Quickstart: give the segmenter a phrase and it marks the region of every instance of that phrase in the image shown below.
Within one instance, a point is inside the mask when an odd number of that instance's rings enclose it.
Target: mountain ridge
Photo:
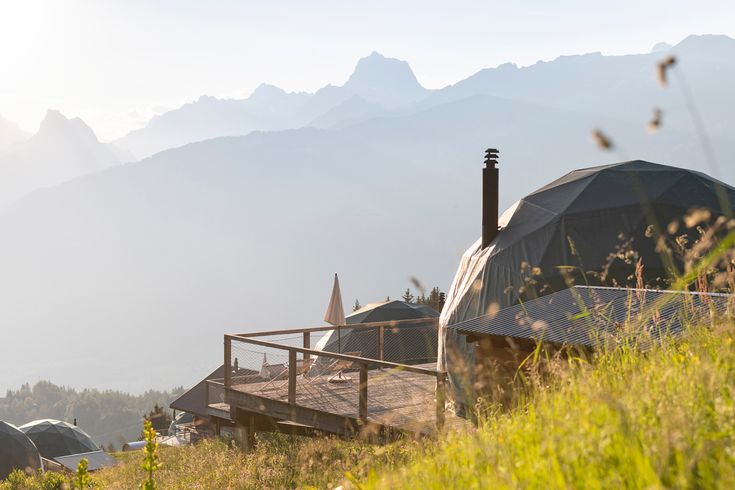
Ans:
[[[90,126],[79,118],[67,118],[60,111],[49,109],[41,123],[37,132],[28,138],[9,147],[0,156],[0,207],[9,203],[38,188],[56,185],[65,181],[121,163],[122,153],[99,141]]]

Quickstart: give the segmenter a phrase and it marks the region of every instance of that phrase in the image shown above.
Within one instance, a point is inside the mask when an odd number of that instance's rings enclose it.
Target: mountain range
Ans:
[[[69,119],[57,111],[49,110],[36,133],[29,136],[17,129],[14,125],[0,122],[0,137],[6,144],[0,146],[0,207],[9,204],[27,193],[39,188],[51,186],[119,164],[127,158],[133,158],[130,154],[113,146],[99,142],[91,128],[78,118]]]
[[[376,52],[359,60],[353,73],[342,86],[328,85],[314,93],[288,93],[277,87],[266,84],[260,85],[251,96],[243,100],[218,98],[203,96],[196,101],[152,119],[146,127],[133,131],[114,143],[141,158],[149,156],[159,151],[192,142],[220,136],[243,135],[255,130],[281,130],[313,125],[320,127],[330,126],[341,121],[352,121],[379,114],[382,110],[392,110],[421,100],[429,92],[420,85],[408,64],[404,61],[387,58]]]
[[[6,236],[0,243],[0,324],[7,325],[4,342],[29,349],[8,349],[0,361],[5,388],[40,377],[71,386],[101,386],[132,391],[192,383],[221,363],[222,333],[318,324],[328,301],[333,272],[339,272],[347,305],[400,295],[413,275],[426,285],[447,289],[462,252],[476,239],[480,229],[480,171],[485,147],[501,148],[501,208],[572,169],[637,158],[710,172],[727,182],[734,182],[731,87],[735,81],[735,39],[701,35],[655,53],[625,56],[579,55],[523,67],[501,64],[441,90],[424,90],[406,63],[373,54],[363,59],[345,85],[325,87],[313,94],[289,93],[265,84],[243,101],[204,98],[153,119],[148,126],[113,143],[138,155],[154,154],[139,161],[100,169],[90,163],[89,174],[31,193],[0,211],[0,226]],[[657,87],[656,63],[671,51],[679,58],[667,88]],[[704,123],[716,160],[707,159],[687,105],[692,104]],[[613,140],[613,151],[604,154],[594,146],[589,134],[598,127]],[[655,106],[663,111],[661,130],[650,134],[645,128]],[[260,354],[241,351],[241,366],[261,362]],[[27,332],[35,332],[30,346]]]

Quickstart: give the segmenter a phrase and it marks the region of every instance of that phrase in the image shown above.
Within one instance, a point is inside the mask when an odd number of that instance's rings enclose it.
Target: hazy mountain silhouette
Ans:
[[[0,359],[4,388],[38,377],[51,377],[55,383],[134,390],[193,383],[221,360],[223,332],[319,324],[329,295],[333,271],[339,271],[346,302],[382,299],[387,294],[399,295],[413,274],[426,284],[448,286],[462,252],[480,233],[480,180],[483,151],[490,144],[501,149],[501,207],[571,169],[620,160],[620,155],[600,153],[589,140],[590,127],[600,125],[613,134],[629,156],[708,171],[694,136],[669,129],[649,136],[640,124],[486,95],[477,95],[401,116],[379,117],[335,130],[301,129],[212,139],[163,152],[141,162],[120,166],[34,193],[0,214],[0,225],[6,238],[0,242],[0,324],[13,326],[4,333],[5,345],[28,345],[28,331],[40,340],[30,349],[8,349]],[[733,159],[733,141],[714,140],[724,159]],[[240,352],[240,365],[261,361],[259,356]],[[722,177],[732,183],[734,169]]]
[[[14,123],[0,116],[0,153],[12,145],[19,143],[28,139],[30,135],[22,130]]]
[[[246,134],[254,130],[281,130],[304,125],[303,118],[299,117],[298,110],[308,98],[308,94],[298,93],[287,93],[279,88],[263,84],[248,98],[243,100],[229,99],[220,99],[208,96],[202,96],[196,101],[153,118],[146,127],[133,131],[124,137],[115,141],[116,145],[131,152],[139,158],[146,157],[162,150],[179,146],[187,143],[215,137]]]
[[[0,154],[0,206],[7,204],[21,196],[40,187],[51,186],[120,163],[120,159],[110,147],[99,142],[91,128],[78,118],[69,119],[56,110],[49,110],[36,133],[26,140],[10,146]]]
[[[354,72],[343,86],[328,85],[313,94],[303,93],[288,93],[272,85],[262,84],[247,100],[221,99],[205,96],[180,108],[153,118],[146,127],[132,132],[115,142],[117,146],[127,149],[140,158],[149,156],[159,151],[193,142],[220,136],[243,135],[256,130],[280,130],[304,127],[313,121],[320,127],[331,126],[340,122],[336,115],[348,121],[357,121],[378,112],[377,107],[391,109],[412,103],[421,99],[429,92],[420,85],[406,62],[384,57],[376,52],[358,61]],[[359,105],[358,100],[363,100],[366,104]]]
[[[731,134],[732,109],[735,105],[735,91],[722,89],[726,86],[735,86],[735,40],[726,36],[690,36],[669,50],[679,58],[668,90],[660,90],[655,74],[655,64],[665,56],[664,52],[619,56],[604,56],[598,53],[560,57],[550,62],[539,62],[527,67],[519,67],[509,64],[483,70],[466,79],[432,94],[422,104],[422,108],[480,94],[523,100],[563,109],[617,118],[632,122],[648,121],[655,106],[664,110],[664,125],[689,132],[692,128],[692,120],[682,93],[682,80],[686,83],[709,130],[714,136],[728,138]]]
[[[428,91],[420,85],[407,62],[391,58],[387,58],[374,51],[370,56],[360,59],[353,73],[344,85],[342,91],[351,94],[357,95],[369,102],[376,103],[387,109],[391,109],[419,101],[427,95]]]
[[[319,128],[333,128],[353,124],[382,115],[389,114],[379,104],[368,102],[357,94],[335,106],[323,114],[311,121],[308,126]]]
[[[206,97],[155,118],[145,128],[132,132],[116,143],[139,157],[145,157],[165,149],[219,136],[241,135],[257,130],[280,130],[311,126],[323,128],[341,127],[381,115],[401,115],[477,95],[489,95],[537,103],[561,109],[612,117],[632,122],[650,119],[654,106],[664,110],[664,124],[683,131],[693,130],[691,116],[683,98],[671,99],[671,92],[681,93],[683,80],[693,92],[702,117],[715,137],[728,138],[730,133],[729,114],[735,103],[735,92],[720,90],[724,83],[735,83],[735,40],[726,36],[689,36],[674,47],[659,42],[652,52],[638,55],[608,56],[596,53],[560,57],[550,62],[538,62],[525,68],[510,63],[482,70],[466,79],[437,91],[429,91],[422,87],[405,61],[388,58],[376,53],[359,60],[353,73],[342,87],[329,85],[312,94],[289,94],[276,87],[263,85],[247,99],[237,100]],[[655,79],[655,65],[668,51],[679,56],[678,72],[685,78],[673,77],[671,90],[662,92]]]

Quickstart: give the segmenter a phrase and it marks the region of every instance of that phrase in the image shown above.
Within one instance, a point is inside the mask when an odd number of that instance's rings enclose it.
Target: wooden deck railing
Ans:
[[[384,361],[384,334],[386,328],[394,329],[421,324],[428,324],[438,329],[438,319],[432,318],[354,324],[336,327],[332,326],[325,326],[296,329],[287,329],[224,335],[224,389],[232,389],[232,342],[239,342],[265,348],[288,351],[288,404],[296,406],[297,372],[297,354],[301,354],[303,359],[308,359],[312,356],[352,362],[359,369],[358,400],[358,419],[363,424],[368,424],[368,372],[371,367],[409,372],[433,377],[436,381],[435,399],[436,403],[436,424],[439,428],[443,426],[445,417],[445,395],[447,376],[445,372],[418,366]],[[367,358],[343,353],[310,349],[311,333],[343,329],[369,329],[378,328],[378,359]],[[299,334],[303,336],[303,347],[285,345],[277,342],[262,340],[256,337],[283,335],[293,336]]]

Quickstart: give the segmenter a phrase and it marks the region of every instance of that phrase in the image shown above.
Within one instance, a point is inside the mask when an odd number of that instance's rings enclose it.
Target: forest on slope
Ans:
[[[18,426],[34,420],[48,418],[62,420],[71,423],[76,420],[78,426],[88,433],[95,442],[109,449],[120,449],[123,443],[137,439],[142,429],[142,420],[156,405],[166,407],[183,392],[183,387],[167,391],[148,390],[138,396],[118,391],[90,389],[78,390],[71,388],[59,386],[47,381],[40,381],[33,385],[23,384],[19,389],[7,390],[5,397],[0,399],[0,420],[12,423]]]

